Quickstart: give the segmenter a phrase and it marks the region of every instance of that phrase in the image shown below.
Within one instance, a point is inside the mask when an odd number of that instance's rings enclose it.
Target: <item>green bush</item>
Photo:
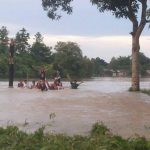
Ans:
[[[75,135],[70,137],[70,136],[65,135],[61,134],[48,134],[44,133],[44,127],[39,129],[34,133],[28,134],[21,131],[16,127],[10,126],[8,126],[5,130],[4,128],[0,128],[0,149],[5,150],[150,150],[150,141],[142,137],[139,137],[127,139],[123,139],[122,137],[118,136],[112,134],[106,126],[105,127],[103,123],[98,123],[94,124],[92,129],[90,133],[90,135],[86,136]]]
[[[150,90],[146,89],[142,89],[141,92],[146,94],[150,95]]]

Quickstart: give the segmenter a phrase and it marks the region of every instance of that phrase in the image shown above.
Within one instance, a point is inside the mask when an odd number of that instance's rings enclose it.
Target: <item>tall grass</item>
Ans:
[[[94,124],[90,133],[89,136],[81,136],[79,135],[69,136],[61,134],[44,134],[44,128],[41,128],[34,133],[30,134],[25,133],[21,131],[16,127],[12,126],[8,126],[6,129],[2,128],[0,128],[0,149],[3,150],[150,150],[150,141],[142,137],[140,137],[129,139],[125,139],[119,136],[113,135],[105,125],[101,123],[97,123],[95,124]]]
[[[142,89],[141,92],[146,94],[150,95],[150,90],[146,89]]]

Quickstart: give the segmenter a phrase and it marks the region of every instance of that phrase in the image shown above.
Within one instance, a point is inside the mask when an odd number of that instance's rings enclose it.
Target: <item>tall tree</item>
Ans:
[[[56,51],[54,64],[58,64],[62,69],[63,67],[63,73],[62,71],[63,76],[67,76],[65,75],[69,74],[72,76],[76,76],[79,77],[81,76],[81,72],[83,65],[83,59],[82,52],[80,48],[76,43],[72,42],[58,42],[56,46],[55,45],[55,49]]]
[[[37,32],[35,35],[35,43],[43,43],[43,38],[40,32]]]
[[[113,57],[110,62],[109,67],[111,69],[116,70],[114,71],[119,70],[121,69],[122,71],[122,69],[128,71],[130,70],[131,62],[131,58],[129,55],[128,57],[124,56],[123,57],[121,56],[117,58]]]
[[[30,35],[29,34],[25,28],[22,28],[18,33],[17,31],[16,37],[15,41],[16,39],[16,44],[15,48],[16,46],[16,51],[18,54],[25,53],[29,53],[30,51],[30,44],[28,42],[29,38],[30,40]]]
[[[139,71],[139,54],[140,46],[139,39],[142,32],[146,24],[146,23],[150,22],[150,20],[147,20],[146,16],[147,6],[148,1],[146,0],[92,0],[92,4],[95,4],[101,13],[102,12],[107,11],[111,11],[116,18],[123,18],[128,19],[131,21],[132,25],[132,30],[131,34],[132,38],[132,89],[133,91],[137,91],[140,90]],[[138,17],[140,14],[140,18],[138,21]]]
[[[52,56],[52,52],[51,51],[52,47],[50,47],[46,46],[43,42],[43,38],[41,34],[42,33],[37,32],[35,36],[35,41],[32,46],[31,49],[31,53],[34,59],[39,63],[51,63],[52,59],[51,60]]]
[[[8,36],[8,31],[6,27],[4,26],[2,26],[0,30],[0,53],[6,53],[8,50],[8,44],[7,43],[9,39]]]
[[[150,20],[147,20],[147,6],[148,0],[89,0],[93,3],[92,4],[97,6],[97,7],[100,12],[110,11],[117,18],[123,18],[128,19],[131,21],[132,25],[132,30],[131,34],[132,38],[132,89],[133,91],[137,91],[140,89],[139,72],[139,54],[140,46],[139,39],[142,32],[146,24],[150,22]],[[44,10],[48,11],[48,16],[52,19],[56,19],[60,18],[60,15],[58,14],[59,10],[62,10],[70,14],[72,12],[72,8],[70,5],[70,4],[72,0],[62,0],[60,3],[60,0],[42,0],[42,3]],[[139,21],[138,19],[139,17]]]
[[[98,56],[97,58],[93,59],[95,58],[92,58],[92,61],[94,65],[94,75],[97,76],[102,76],[104,73],[104,68],[105,70],[108,64],[104,61],[104,60],[99,58]]]

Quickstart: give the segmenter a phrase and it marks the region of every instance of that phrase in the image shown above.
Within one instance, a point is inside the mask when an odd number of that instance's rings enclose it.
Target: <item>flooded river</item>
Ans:
[[[13,125],[17,125],[21,129],[28,132],[30,131],[34,131],[43,125],[46,125],[46,132],[65,133],[70,135],[77,134],[88,134],[91,128],[92,124],[98,121],[101,121],[109,127],[113,133],[121,135],[125,137],[133,136],[136,134],[150,138],[150,96],[141,93],[137,93],[127,92],[131,84],[129,78],[95,78],[92,80],[84,81],[77,90],[70,89],[70,86],[68,82],[63,82],[65,89],[63,90],[42,92],[38,90],[34,89],[20,89],[16,87],[17,83],[16,81],[13,89],[8,89],[8,82],[0,82],[0,126]],[[141,79],[141,88],[150,88],[150,79]]]

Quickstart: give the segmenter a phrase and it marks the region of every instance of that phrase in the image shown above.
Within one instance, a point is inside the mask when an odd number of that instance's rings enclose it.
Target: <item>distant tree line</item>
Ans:
[[[55,76],[55,72],[58,70],[63,78],[67,78],[68,75],[73,78],[88,78],[94,76],[96,77],[110,75],[108,70],[120,70],[124,69],[129,71],[129,76],[131,73],[131,61],[130,57],[121,57],[117,58],[113,57],[109,63],[99,57],[90,59],[86,56],[83,56],[82,51],[78,44],[73,42],[58,42],[54,47],[48,46],[44,43],[42,34],[38,32],[35,34],[34,41],[32,44],[29,43],[30,35],[25,28],[24,28],[16,33],[15,39],[16,43],[15,50],[15,58],[14,56],[15,64],[15,78],[26,78],[27,76],[30,78],[38,78],[39,74],[38,70],[42,66],[46,67],[47,73],[47,78],[52,78]],[[9,45],[6,43],[9,39],[9,33],[6,27],[2,26],[0,29],[0,78],[7,78],[8,74],[8,53]],[[146,75],[146,70],[150,68],[150,58],[146,57],[144,54],[140,53],[140,65],[142,75]]]

